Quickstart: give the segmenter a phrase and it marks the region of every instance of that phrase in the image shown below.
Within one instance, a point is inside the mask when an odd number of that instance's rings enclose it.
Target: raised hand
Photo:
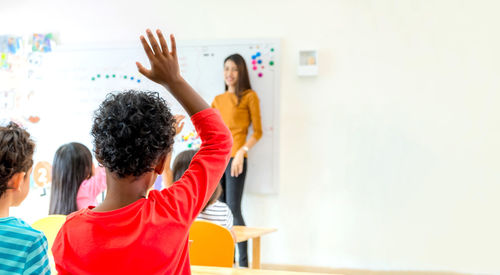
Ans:
[[[146,32],[149,40],[149,45],[144,36],[141,36],[140,39],[151,65],[151,69],[146,69],[141,63],[136,62],[139,72],[151,80],[167,88],[183,107],[190,116],[209,107],[206,101],[184,80],[180,74],[180,70],[178,62],[176,44],[174,36],[170,34],[171,46],[171,51],[169,51],[168,46],[163,35],[160,30],[156,31],[158,38],[159,44],[152,32],[148,29]]]
[[[176,135],[178,135],[182,130],[184,126],[184,122],[181,121],[186,117],[183,115],[174,115],[175,121],[175,125]]]
[[[171,51],[169,51],[167,43],[160,29],[156,31],[158,38],[159,44],[150,29],[146,31],[151,47],[144,36],[140,37],[143,47],[151,65],[151,69],[146,69],[140,62],[136,62],[139,72],[151,80],[170,89],[177,82],[182,79],[180,72],[178,61],[176,45],[175,39],[173,35],[170,35],[171,47]]]

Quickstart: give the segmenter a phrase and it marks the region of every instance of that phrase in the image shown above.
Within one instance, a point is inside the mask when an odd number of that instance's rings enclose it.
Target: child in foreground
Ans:
[[[28,132],[13,123],[11,123],[5,127],[0,127],[0,274],[50,274],[50,268],[47,254],[48,250],[48,246],[46,238],[43,233],[34,229],[29,225],[20,219],[13,217],[9,217],[9,208],[12,206],[18,206],[26,197],[29,191],[30,178],[33,162],[33,156],[35,145]]]
[[[58,274],[190,274],[188,247],[189,228],[214,191],[228,163],[232,144],[231,134],[216,110],[210,109],[208,105],[180,75],[175,40],[171,35],[171,52],[161,32],[157,31],[159,44],[149,29],[147,33],[150,44],[141,36],[142,43],[151,65],[150,71],[137,62],[138,71],[153,81],[167,88],[186,110],[202,140],[202,144],[184,175],[170,187],[161,191],[153,190],[146,195],[158,175],[162,173],[166,158],[173,144],[175,120],[164,100],[156,93],[130,91],[114,95],[109,95],[96,112],[91,132],[93,136],[96,160],[106,168],[107,194],[103,202],[95,208],[86,208],[70,214],[55,240],[52,250]]]
[[[97,196],[106,189],[106,178],[105,171],[103,167],[94,168],[91,153],[87,147],[81,143],[71,142],[63,145],[59,147],[55,154],[52,167],[52,181],[49,211],[50,215],[56,214],[67,215],[75,211],[91,206],[97,206]]]

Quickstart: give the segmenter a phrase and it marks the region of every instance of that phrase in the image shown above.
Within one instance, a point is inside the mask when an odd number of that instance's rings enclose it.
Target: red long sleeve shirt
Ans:
[[[190,274],[188,247],[189,228],[214,191],[228,163],[232,144],[231,134],[216,110],[206,109],[192,116],[192,121],[202,141],[201,149],[194,157],[188,169],[180,179],[169,188],[161,191],[152,190],[147,199],[141,199],[123,208],[106,212],[94,212],[89,208],[83,209],[68,216],[67,220],[57,235],[52,248],[57,271],[62,274]]]

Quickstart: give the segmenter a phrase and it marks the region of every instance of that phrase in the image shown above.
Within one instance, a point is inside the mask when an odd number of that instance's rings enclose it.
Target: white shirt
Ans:
[[[233,217],[232,213],[227,204],[217,201],[210,205],[203,211],[198,215],[197,220],[205,220],[217,224],[226,228],[230,230],[233,226]]]

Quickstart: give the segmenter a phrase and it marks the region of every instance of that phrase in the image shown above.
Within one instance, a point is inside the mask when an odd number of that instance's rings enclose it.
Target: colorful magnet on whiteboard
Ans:
[[[257,56],[256,55],[252,55],[252,59],[256,59]]]
[[[130,77],[130,80],[134,80],[134,77]]]
[[[95,77],[92,77],[91,80],[94,81],[95,81]]]
[[[259,52],[257,52],[256,56],[259,57],[261,56],[261,53]]]
[[[262,60],[258,60],[258,64],[261,64],[262,62]]]
[[[109,78],[109,75],[104,76],[107,78]]]
[[[261,66],[262,69],[264,69],[264,66]]]
[[[257,70],[257,66],[253,66],[253,70]]]
[[[142,81],[139,79],[137,79],[137,83],[140,83]]]
[[[111,76],[114,78],[117,76],[114,74]]]
[[[99,74],[97,74],[97,76],[99,79],[101,75]]]
[[[270,61],[269,64],[269,65],[273,66],[274,65],[274,61]]]
[[[261,77],[264,75],[261,73],[259,73],[258,76]]]
[[[256,65],[254,64],[256,64],[256,60],[252,60],[252,64]]]
[[[270,51],[273,52],[274,52],[274,48],[271,48]]]
[[[127,76],[125,74],[124,79],[127,79]]]

